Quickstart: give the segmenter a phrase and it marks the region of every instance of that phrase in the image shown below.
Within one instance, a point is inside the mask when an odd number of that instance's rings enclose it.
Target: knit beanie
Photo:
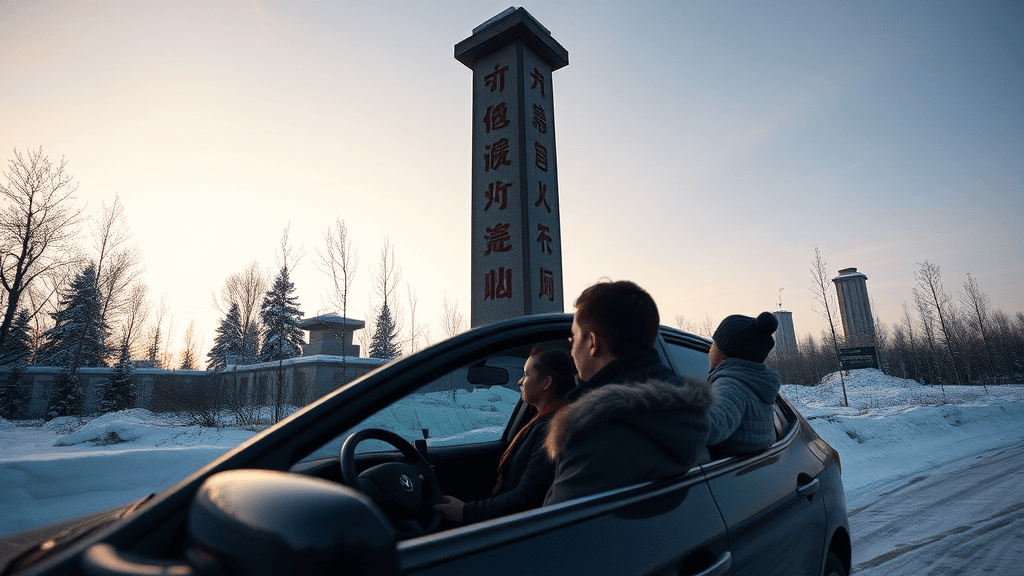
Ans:
[[[731,315],[724,319],[717,328],[713,336],[713,340],[720,350],[729,358],[737,358],[759,363],[764,361],[775,344],[772,334],[776,331],[778,324],[776,317],[771,312],[762,312],[756,319],[741,315]]]

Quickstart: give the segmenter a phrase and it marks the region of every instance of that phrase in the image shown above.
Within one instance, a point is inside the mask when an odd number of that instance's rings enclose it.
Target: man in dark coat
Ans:
[[[741,315],[731,315],[722,321],[713,336],[714,343],[709,353],[711,370],[708,377],[719,399],[709,413],[710,427],[709,448],[724,456],[739,455],[764,449],[775,443],[774,404],[781,385],[780,374],[763,363],[774,344],[773,334],[778,326],[777,318],[769,312],[763,312],[756,319]]]
[[[708,433],[707,413],[713,403],[711,388],[703,379],[676,375],[662,361],[654,346],[659,330],[659,317],[656,305],[648,293],[632,282],[601,282],[588,288],[577,298],[572,333],[572,355],[579,373],[577,387],[567,398],[572,402],[553,416],[545,443],[549,456],[557,462],[554,482],[548,492],[544,504],[549,505],[588,495],[645,481],[662,479],[683,474],[693,467],[704,448]]]

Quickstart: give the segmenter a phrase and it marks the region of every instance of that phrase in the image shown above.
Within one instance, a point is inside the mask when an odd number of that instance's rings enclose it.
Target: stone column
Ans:
[[[796,354],[798,350],[792,315],[790,311],[779,310],[774,313],[778,321],[778,327],[775,336],[775,350],[778,356],[783,357]]]
[[[563,310],[562,264],[553,101],[552,72],[568,64],[568,52],[524,8],[509,9],[473,30],[473,35],[455,46],[455,58],[473,70],[471,326],[475,327],[518,316]]]
[[[866,346],[875,346],[875,333],[869,298],[866,287],[867,276],[853,268],[839,269],[839,276],[833,279],[836,288],[847,347]]]

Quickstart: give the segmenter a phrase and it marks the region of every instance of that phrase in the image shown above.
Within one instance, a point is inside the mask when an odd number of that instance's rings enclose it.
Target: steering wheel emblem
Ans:
[[[412,491],[414,487],[412,480],[408,475],[404,474],[399,476],[399,481],[402,487],[407,491]]]

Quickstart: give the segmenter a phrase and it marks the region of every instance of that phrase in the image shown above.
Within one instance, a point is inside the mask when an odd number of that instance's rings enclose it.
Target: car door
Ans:
[[[817,478],[823,469],[820,461],[809,450],[794,417],[787,418],[777,402],[777,413],[785,419],[780,422],[784,436],[769,449],[749,456],[727,458],[702,465],[711,490],[728,527],[729,541],[736,575],[771,575],[816,574],[820,571],[826,533],[825,509]]]
[[[628,487],[399,543],[398,548],[402,574],[414,575],[485,574],[492,576],[520,574],[681,575],[728,574],[730,561],[726,528],[699,467],[675,480]]]

